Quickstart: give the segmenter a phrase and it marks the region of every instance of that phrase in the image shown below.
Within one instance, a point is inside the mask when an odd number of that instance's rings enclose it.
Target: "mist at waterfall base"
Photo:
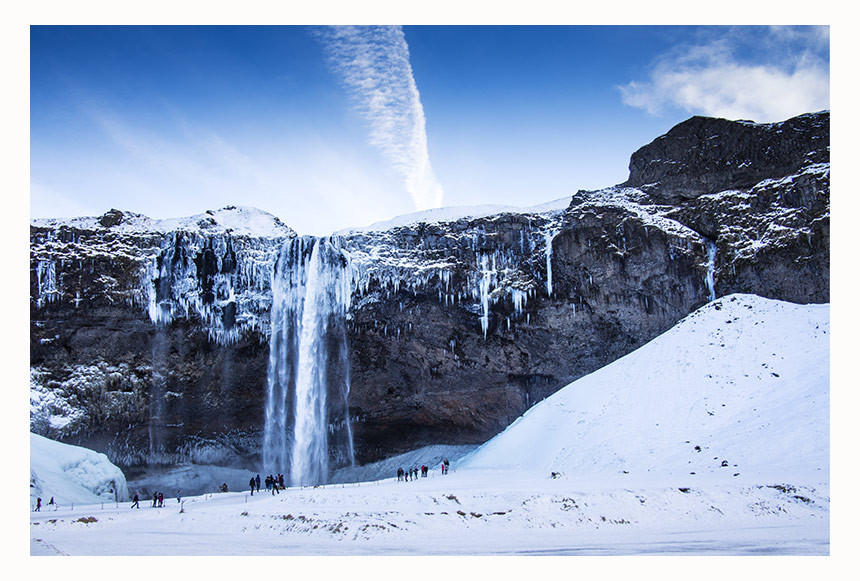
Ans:
[[[189,497],[164,509],[86,505],[55,512],[31,513],[31,554],[91,555],[823,555],[830,554],[829,305],[800,305],[748,295],[730,295],[709,303],[640,349],[573,383],[533,407],[498,436],[475,450],[427,448],[371,465],[333,469],[332,484],[250,495],[247,489]],[[395,467],[411,468],[426,463],[431,467],[429,477],[397,482]],[[697,576],[726,578],[734,565],[723,561],[718,568],[697,570]],[[450,453],[451,473],[442,476],[436,459]],[[310,266],[312,248],[301,249]],[[85,525],[77,521],[84,516],[98,519]],[[744,573],[754,564],[742,559]]]
[[[312,485],[327,482],[330,458],[337,466],[354,465],[353,443],[348,411],[349,371],[345,321],[352,290],[348,259],[337,246],[337,239],[300,237],[285,242],[278,259],[273,280],[272,327],[268,371],[263,450],[263,470],[268,474],[284,474],[291,486]]]

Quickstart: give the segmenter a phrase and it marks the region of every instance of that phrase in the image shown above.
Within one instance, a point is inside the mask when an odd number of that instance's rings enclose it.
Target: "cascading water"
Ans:
[[[330,416],[335,417],[342,411],[346,429],[347,461],[354,461],[347,403],[349,385],[346,347],[345,320],[351,297],[351,276],[348,259],[339,247],[337,239],[302,237],[287,241],[281,250],[273,277],[272,327],[267,387],[267,398],[263,448],[263,462],[265,472],[285,474],[292,485],[321,483],[328,478]],[[340,351],[339,356],[329,353],[330,345]],[[344,407],[330,413],[339,403]],[[340,401],[330,402],[329,397],[335,397]]]
[[[716,300],[715,283],[714,279],[717,248],[716,244],[712,241],[708,240],[706,243],[708,259],[707,266],[707,271],[705,279],[705,282],[708,293],[708,300],[712,301]]]
[[[544,233],[545,242],[546,274],[546,280],[547,296],[551,297],[553,292],[552,269],[552,255],[553,249],[552,245],[555,237],[559,231],[556,229],[549,229]]]

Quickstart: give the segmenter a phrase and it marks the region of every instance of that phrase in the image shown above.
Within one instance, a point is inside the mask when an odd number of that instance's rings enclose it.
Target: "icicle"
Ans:
[[[511,293],[514,309],[515,315],[520,316],[521,315],[524,307],[527,302],[528,292],[520,289],[512,288]]]

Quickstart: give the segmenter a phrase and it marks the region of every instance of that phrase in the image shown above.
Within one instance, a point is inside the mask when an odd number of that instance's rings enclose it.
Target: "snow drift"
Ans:
[[[646,345],[594,373],[577,380],[529,410],[502,433],[464,459],[460,467],[512,469],[562,473],[567,476],[604,473],[644,476],[732,477],[801,478],[827,483],[829,474],[829,305],[799,305],[748,295],[731,295],[707,304]]]
[[[37,497],[42,497],[43,508],[52,496],[56,503],[63,506],[74,504],[125,501],[129,498],[126,480],[121,470],[109,461],[106,455],[86,448],[62,443],[31,433],[30,438],[30,476],[31,504],[35,506]]]

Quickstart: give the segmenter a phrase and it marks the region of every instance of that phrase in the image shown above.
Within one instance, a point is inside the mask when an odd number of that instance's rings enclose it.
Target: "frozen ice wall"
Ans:
[[[86,448],[62,443],[31,433],[30,438],[30,471],[31,495],[34,505],[36,497],[42,497],[42,510],[47,510],[48,501],[53,496],[55,503],[68,507],[71,503],[86,504],[101,502],[120,502],[128,500],[129,496],[125,477],[121,470],[109,461],[106,455]]]

